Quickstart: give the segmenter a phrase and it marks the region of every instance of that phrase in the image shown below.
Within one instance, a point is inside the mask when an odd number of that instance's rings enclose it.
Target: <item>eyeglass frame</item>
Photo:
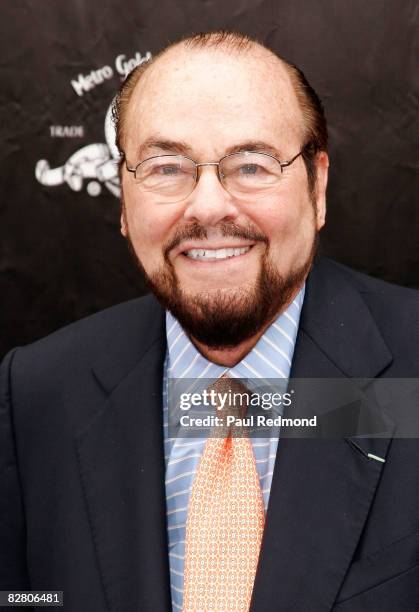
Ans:
[[[239,151],[225,155],[217,162],[205,162],[199,163],[186,155],[178,154],[167,154],[151,156],[141,161],[134,167],[129,167],[126,157],[125,159],[125,166],[128,172],[136,174],[138,168],[144,163],[153,159],[167,157],[182,157],[192,162],[195,167],[195,171],[194,186],[186,197],[192,194],[199,180],[198,173],[198,168],[205,166],[217,166],[217,176],[220,183],[225,190],[229,192],[223,183],[220,174],[220,165],[224,159],[238,155],[247,153],[252,154],[260,154],[274,159],[279,165],[281,169],[281,174],[283,173],[283,169],[290,166],[312,143],[308,143],[301,148],[301,150],[293,157],[287,161],[280,161],[275,155],[261,151],[253,151],[249,150]]]

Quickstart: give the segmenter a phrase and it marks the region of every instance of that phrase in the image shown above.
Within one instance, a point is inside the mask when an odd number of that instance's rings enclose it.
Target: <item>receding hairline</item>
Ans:
[[[239,59],[245,55],[270,67],[276,66],[280,68],[282,72],[288,79],[292,88],[294,89],[290,73],[290,64],[271,50],[258,41],[243,35],[230,32],[203,33],[194,37],[185,38],[170,45],[157,54],[153,59],[146,63],[135,85],[134,89],[140,80],[144,78],[147,73],[152,73],[164,60],[175,61],[179,61],[183,54],[186,56],[190,53],[198,52],[220,54],[228,55],[228,57],[234,56]]]
[[[147,77],[152,77],[156,70],[160,70],[162,62],[167,61],[175,63],[182,59],[182,54],[186,57],[191,53],[218,53],[241,59],[244,55],[264,64],[268,67],[280,70],[280,75],[285,78],[296,100],[297,106],[300,107],[296,93],[296,89],[291,72],[291,65],[285,60],[259,42],[243,35],[227,32],[207,33],[188,38],[182,39],[170,45],[161,51],[151,60],[141,65],[125,103],[124,120],[128,114],[130,103],[140,82],[147,81]],[[123,136],[125,125],[122,125],[121,136]]]
[[[177,51],[194,51],[217,52],[224,53],[229,52],[238,56],[246,54],[250,55],[254,54],[259,60],[270,59],[276,61],[285,66],[286,62],[280,57],[262,43],[258,41],[242,35],[231,33],[224,33],[218,36],[217,33],[202,34],[197,37],[185,38],[178,41],[167,47],[155,57],[155,62]]]

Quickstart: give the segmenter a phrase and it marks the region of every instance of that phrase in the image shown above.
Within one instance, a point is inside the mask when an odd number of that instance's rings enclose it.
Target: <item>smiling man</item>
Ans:
[[[153,294],[112,308],[74,324],[30,346],[16,349],[5,358],[1,371],[0,456],[0,590],[63,590],[66,612],[248,612],[360,612],[386,612],[419,610],[419,452],[416,440],[403,440],[387,414],[380,437],[350,434],[326,439],[290,439],[280,428],[251,439],[222,425],[220,435],[172,436],[169,384],[205,381],[200,397],[226,397],[233,391],[241,397],[267,378],[287,385],[290,378],[347,380],[384,379],[419,377],[419,302],[417,293],[373,279],[315,255],[319,232],[325,223],[328,164],[326,123],[321,103],[301,72],[260,44],[238,33],[216,32],[183,39],[133,71],[122,86],[114,108],[122,190],[121,228]],[[291,392],[276,397],[290,405]],[[240,405],[242,417],[250,402]],[[215,424],[215,409],[208,417]]]
[[[154,292],[206,355],[211,348],[211,356],[222,363],[233,364],[246,354],[273,319],[290,304],[303,284],[312,263],[318,230],[324,225],[328,160],[326,152],[327,132],[320,102],[296,70],[259,45],[247,44],[244,38],[197,38],[167,50],[144,70],[134,71],[122,90],[117,108],[118,142],[124,161],[122,168],[123,199],[122,232],[128,237]],[[308,182],[307,163],[315,178]]]

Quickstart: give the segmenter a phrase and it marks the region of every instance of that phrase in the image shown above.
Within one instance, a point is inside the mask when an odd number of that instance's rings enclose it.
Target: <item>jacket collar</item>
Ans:
[[[389,366],[392,360],[392,356],[360,292],[355,284],[353,273],[346,268],[325,258],[318,257],[307,280],[307,289],[300,322],[300,331],[293,360],[292,377],[319,377],[339,375],[354,378],[372,378],[381,374],[385,368]],[[317,352],[317,360],[313,359],[312,351]]]

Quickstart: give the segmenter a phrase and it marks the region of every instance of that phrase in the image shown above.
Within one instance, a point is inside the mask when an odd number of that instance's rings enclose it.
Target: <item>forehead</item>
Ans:
[[[264,141],[276,147],[280,151],[301,143],[302,115],[288,74],[280,61],[266,50],[227,53],[223,50],[184,50],[175,48],[155,62],[139,81],[133,93],[127,110],[125,140],[126,155],[133,160],[137,159],[143,143],[150,140],[179,141],[186,143],[198,155],[222,155],[226,149],[244,141]]]

